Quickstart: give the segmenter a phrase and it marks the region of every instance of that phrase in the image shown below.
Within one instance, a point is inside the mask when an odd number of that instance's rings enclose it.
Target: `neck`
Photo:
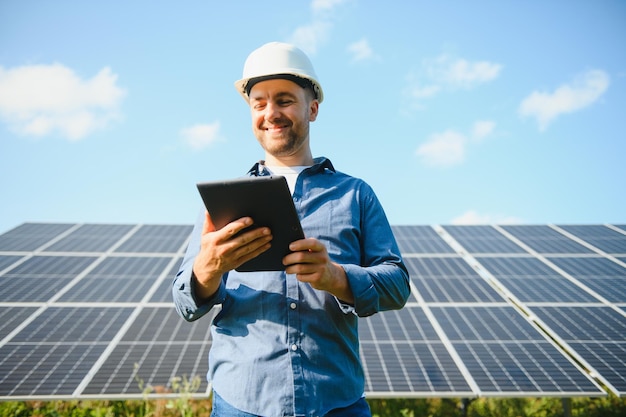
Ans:
[[[301,154],[288,155],[284,156],[278,156],[272,155],[266,152],[265,159],[265,164],[271,166],[309,166],[313,165],[313,158],[310,150],[308,150]]]

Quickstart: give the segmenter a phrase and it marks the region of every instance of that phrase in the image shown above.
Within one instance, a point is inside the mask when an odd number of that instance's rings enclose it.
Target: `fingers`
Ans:
[[[205,220],[203,224],[203,228],[202,233],[204,235],[208,233],[215,232],[219,232],[216,234],[222,238],[220,240],[224,241],[228,240],[244,229],[252,225],[253,225],[253,220],[249,217],[244,217],[234,221],[226,225],[219,230],[218,231],[212,220],[208,211],[205,211]]]
[[[270,248],[272,237],[270,229],[266,227],[253,228],[246,230],[249,226],[253,226],[253,219],[246,217],[236,220],[216,231],[209,214],[205,216],[200,252],[194,264],[194,271],[197,277],[203,282],[220,277],[226,272],[236,268],[245,262]]]
[[[289,274],[296,274],[299,280],[309,282],[316,281],[320,279],[324,279],[325,273],[327,269],[327,265],[330,261],[326,248],[321,242],[316,239],[310,238],[296,241],[291,243],[289,247],[293,252],[283,258],[283,263],[286,267],[285,272]]]
[[[312,238],[304,239],[295,241],[290,244],[289,249],[294,252],[302,251],[315,252],[325,252],[326,248],[319,240]]]

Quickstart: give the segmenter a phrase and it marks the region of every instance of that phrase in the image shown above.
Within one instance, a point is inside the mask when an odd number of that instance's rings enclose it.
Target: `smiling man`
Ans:
[[[253,131],[265,154],[264,159],[253,166],[248,176],[282,175],[286,177],[306,238],[291,243],[292,252],[283,259],[284,271],[238,272],[234,269],[268,249],[272,239],[271,230],[262,227],[239,234],[254,221],[249,218],[239,219],[216,231],[207,212],[203,212],[195,226],[188,249],[172,289],[177,311],[188,321],[197,320],[218,304],[221,309],[211,324],[212,344],[209,356],[209,376],[213,389],[213,416],[224,417],[344,416],[357,417],[371,415],[364,397],[364,375],[359,356],[358,317],[403,307],[409,295],[409,278],[383,209],[372,189],[363,181],[337,171],[326,157],[313,158],[310,143],[310,123],[316,120],[324,95],[311,63],[302,51],[290,44],[271,42],[252,52],[244,64],[243,78],[234,84],[250,107]]]

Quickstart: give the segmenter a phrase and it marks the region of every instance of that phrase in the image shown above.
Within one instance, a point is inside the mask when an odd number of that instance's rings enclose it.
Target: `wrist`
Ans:
[[[203,275],[198,275],[194,269],[192,269],[191,280],[192,291],[198,303],[201,304],[205,301],[211,297],[218,291],[220,284],[221,280],[221,276],[214,278],[210,278],[200,279],[199,277]]]

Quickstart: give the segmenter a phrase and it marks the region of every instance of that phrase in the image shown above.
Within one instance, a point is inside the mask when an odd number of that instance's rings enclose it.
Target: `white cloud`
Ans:
[[[426,164],[431,166],[446,167],[458,164],[464,161],[465,153],[465,147],[467,140],[466,136],[451,130],[442,133],[438,133],[431,135],[426,142],[417,148],[416,153],[422,160]]]
[[[200,150],[206,148],[214,143],[223,140],[219,133],[220,127],[219,120],[211,124],[199,124],[181,129],[180,136],[183,141],[194,150]]]
[[[348,46],[348,50],[352,56],[352,60],[353,62],[369,60],[377,57],[370,46],[368,41],[365,38],[353,43]]]
[[[315,13],[332,12],[333,9],[342,4],[347,2],[347,0],[313,0],[311,3],[311,8],[313,11]]]
[[[310,55],[314,55],[317,51],[320,45],[324,43],[328,40],[332,28],[332,24],[326,21],[320,20],[315,20],[308,24],[300,26],[295,29],[288,42],[296,45]]]
[[[486,61],[470,62],[463,59],[453,59],[445,54],[436,59],[434,66],[429,70],[434,71],[434,78],[453,88],[470,88],[497,78],[502,68],[501,64],[497,64]]]
[[[289,38],[288,42],[295,44],[309,54],[314,55],[320,46],[324,44],[330,37],[330,33],[333,27],[333,21],[337,8],[350,0],[313,0],[311,3],[312,17],[310,22],[297,27]]]
[[[79,140],[96,130],[106,127],[110,122],[119,118],[119,106],[127,91],[117,86],[117,75],[113,73],[109,67],[105,67],[90,79],[82,79],[71,69],[60,64],[23,66],[7,69],[0,67],[0,116],[13,130],[22,135],[43,136],[51,134],[56,131],[70,140]]]
[[[475,122],[472,128],[470,137],[453,130],[448,130],[441,133],[432,134],[425,142],[417,148],[416,154],[424,164],[435,167],[450,167],[464,162],[467,148],[471,143],[475,144],[480,142],[485,138],[494,132],[496,124],[492,121],[483,120]]]
[[[552,121],[560,115],[577,111],[589,106],[599,99],[607,89],[610,83],[610,78],[604,71],[598,70],[590,70],[576,78],[572,83],[561,85],[553,93],[535,91],[523,100],[519,108],[519,114],[524,117],[535,117],[541,131],[545,130]]]
[[[408,92],[410,96],[416,99],[428,98],[433,96],[437,94],[441,89],[441,87],[437,85],[430,85],[422,86],[417,84],[412,86]]]
[[[522,223],[521,219],[513,216],[507,216],[487,214],[480,214],[473,210],[470,210],[451,220],[451,224],[457,225],[500,224],[518,224]]]
[[[484,120],[475,122],[472,131],[472,138],[479,141],[487,137],[492,134],[496,126],[495,122],[491,121]]]
[[[408,96],[414,99],[419,100],[433,97],[437,94],[444,91],[456,91],[460,89],[472,89],[479,85],[492,81],[498,77],[502,69],[502,65],[486,61],[479,61],[471,62],[464,59],[458,59],[444,54],[432,59],[424,60],[420,68],[412,72],[408,76],[408,84],[406,92]]]

